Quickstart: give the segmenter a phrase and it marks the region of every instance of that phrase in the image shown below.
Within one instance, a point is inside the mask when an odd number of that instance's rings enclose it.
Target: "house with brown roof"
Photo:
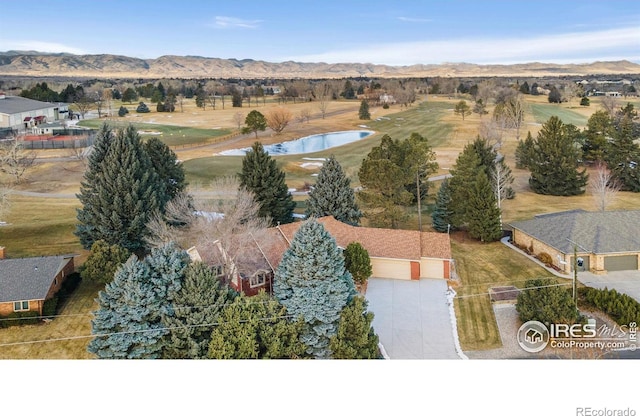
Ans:
[[[406,230],[356,227],[341,222],[330,216],[317,219],[334,238],[338,246],[343,249],[352,242],[359,242],[368,252],[371,260],[373,277],[408,280],[417,280],[423,278],[450,279],[453,265],[449,235],[441,233]],[[236,289],[250,295],[262,288],[269,291],[271,287],[273,276],[284,254],[302,223],[293,222],[268,229],[268,244],[260,244],[256,241],[255,256],[260,258],[253,273],[233,272],[229,284]],[[220,258],[221,247],[217,246],[218,253],[211,254],[212,248],[192,248],[187,251],[193,260],[202,260],[212,265],[213,258]]]

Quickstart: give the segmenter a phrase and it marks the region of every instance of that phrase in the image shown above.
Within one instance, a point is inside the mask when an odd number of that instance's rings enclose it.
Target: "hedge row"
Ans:
[[[583,287],[578,290],[581,300],[585,303],[601,310],[611,317],[618,325],[628,325],[632,322],[640,323],[640,303],[630,296],[618,292],[614,289],[597,289],[589,287]]]

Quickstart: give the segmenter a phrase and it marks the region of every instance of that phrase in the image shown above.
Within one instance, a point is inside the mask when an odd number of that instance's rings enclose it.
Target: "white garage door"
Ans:
[[[422,259],[421,262],[420,278],[444,278],[444,270],[443,261],[438,259]]]
[[[411,280],[411,266],[409,261],[374,258],[371,258],[372,270],[372,275],[373,277]]]

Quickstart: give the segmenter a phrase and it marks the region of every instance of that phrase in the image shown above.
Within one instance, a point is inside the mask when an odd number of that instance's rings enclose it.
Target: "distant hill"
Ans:
[[[360,63],[306,63],[289,61],[278,63],[245,59],[241,60],[186,56],[165,55],[155,59],[142,59],[118,55],[103,54],[95,55],[76,55],[65,53],[42,53],[34,51],[9,51],[0,53],[0,76],[41,76],[135,78],[330,78],[356,77],[360,76],[385,78],[398,77],[452,76],[459,77],[502,76],[557,76],[568,75],[583,76],[599,74],[640,74],[640,65],[625,60],[584,64],[527,63],[508,65],[482,65],[466,63],[448,63],[436,65],[425,65],[395,66]]]

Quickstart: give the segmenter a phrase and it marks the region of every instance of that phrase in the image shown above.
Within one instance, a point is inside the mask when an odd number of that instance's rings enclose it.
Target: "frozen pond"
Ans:
[[[269,145],[264,146],[265,151],[272,155],[283,155],[300,154],[316,152],[343,145],[366,138],[375,132],[368,130],[355,130],[353,131],[345,131],[320,134],[313,135],[286,142]],[[244,148],[242,149],[236,149],[220,152],[219,155],[234,156],[244,156],[250,148]]]

